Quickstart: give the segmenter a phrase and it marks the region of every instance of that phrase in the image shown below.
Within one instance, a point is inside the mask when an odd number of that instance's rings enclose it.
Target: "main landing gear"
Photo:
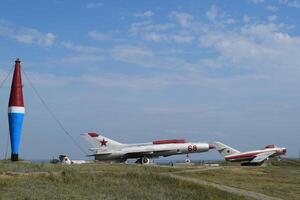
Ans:
[[[146,157],[142,157],[138,159],[137,159],[136,163],[141,164],[143,165],[148,164],[150,163],[150,159]]]

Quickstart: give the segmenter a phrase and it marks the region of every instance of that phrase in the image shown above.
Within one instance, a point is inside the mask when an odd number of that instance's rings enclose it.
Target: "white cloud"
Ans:
[[[149,11],[146,11],[142,13],[135,13],[134,16],[137,17],[150,17],[154,15],[154,14],[151,10],[147,10]]]
[[[163,76],[157,77],[130,77],[126,75],[98,75],[100,76],[94,75],[85,75],[80,78],[80,79],[87,84],[96,86],[107,87],[129,88],[134,89],[153,89],[164,88],[171,85],[178,83],[178,81],[174,81],[175,77],[169,78],[171,77],[161,77]]]
[[[199,65],[191,63],[183,59],[176,56],[172,53],[172,49],[168,49],[167,51],[161,51],[161,54],[159,49],[154,50],[144,46],[123,45],[119,45],[110,50],[112,59],[121,62],[126,63],[133,64],[137,66],[145,68],[168,69],[172,71],[190,72],[196,72]]]
[[[231,30],[217,30],[206,32],[208,33],[200,37],[200,45],[210,48],[215,49],[219,55],[220,62],[220,66],[228,66],[242,68],[252,68],[256,70],[266,72],[266,70],[271,68],[276,71],[281,69],[283,67],[292,69],[296,69],[300,60],[300,37],[292,36],[282,31],[286,29],[286,26],[279,24],[275,24],[270,22],[270,23],[249,24],[242,27],[238,30],[233,31]]]
[[[128,46],[117,46],[112,49],[111,52],[113,58],[120,61],[129,62],[139,64],[142,62],[146,62],[153,58],[154,54],[151,50],[145,47],[126,45]]]
[[[134,36],[139,36],[143,39],[148,40],[146,41],[161,42],[169,42],[186,43],[190,43],[193,39],[193,37],[188,34],[176,33],[170,33],[171,30],[176,30],[176,26],[175,25],[170,23],[162,24],[152,24],[154,23],[150,21],[146,21],[144,22],[132,23],[129,32]],[[185,21],[184,24],[186,24]]]
[[[191,43],[193,41],[194,37],[189,35],[174,35],[172,38],[175,42],[183,44],[186,43]]]
[[[64,58],[57,58],[54,60],[50,62],[52,63],[61,65],[78,64],[95,63],[99,63],[99,62],[104,60],[104,56],[107,52],[102,49],[97,47],[91,46],[78,45],[74,44],[68,41],[64,41],[60,43],[62,47],[72,52],[72,55],[68,55],[63,57]]]
[[[216,19],[218,15],[218,8],[214,5],[212,5],[208,11],[207,10],[206,15],[209,20],[209,21],[214,22],[215,22]]]
[[[227,24],[236,24],[237,22],[237,20],[232,18],[228,18],[230,19],[226,19],[225,22]]]
[[[110,39],[111,39],[111,37],[105,34],[98,32],[94,30],[93,31],[89,31],[88,34],[91,38],[92,38],[99,41],[104,41]]]
[[[132,36],[139,36],[143,39],[148,41],[159,42],[175,42],[181,44],[185,44],[190,43],[193,41],[194,37],[190,31],[182,31],[185,29],[189,30],[189,28],[193,29],[196,27],[188,27],[193,24],[193,18],[190,14],[186,13],[181,13],[173,11],[169,15],[173,20],[174,18],[179,25],[179,26],[172,23],[159,24],[155,24],[151,21],[148,21],[132,23],[130,28],[129,31],[130,32]]]
[[[231,25],[235,24],[240,21],[240,19],[234,18],[225,12],[222,12],[217,6],[213,4],[207,11],[206,14],[207,19],[212,23],[213,23],[214,26],[218,26],[223,27],[227,25]],[[248,16],[244,16],[244,21],[245,19],[245,17],[249,17]]]
[[[279,18],[275,15],[270,15],[272,16],[268,16],[268,20],[272,22],[273,21],[275,21]]]
[[[172,12],[171,12],[169,16],[176,19],[177,22],[183,27],[188,27],[192,22],[194,18],[193,16],[187,13],[182,12],[178,12],[174,11]]]
[[[259,80],[261,77],[256,77],[250,76],[246,77],[236,77],[233,79],[228,80],[224,79],[219,81],[218,79],[214,78],[210,78],[204,77],[199,74],[190,74],[180,75],[164,74],[153,76],[130,76],[126,75],[106,74],[96,75],[83,75],[76,80],[86,84],[91,85],[103,87],[131,88],[132,89],[141,89],[145,90],[150,89],[163,89],[169,87],[180,85],[181,86],[193,86],[213,88],[217,88],[222,90],[223,86],[230,87],[235,83],[237,79],[242,79],[248,81]]]
[[[45,38],[44,39],[45,45],[47,46],[51,46],[54,42],[56,36],[52,33],[47,33]]]
[[[300,8],[300,2],[296,0],[290,2],[289,1],[288,6],[296,8]]]
[[[37,31],[39,30],[27,28],[24,28],[19,31],[16,32],[15,35],[11,35],[10,37],[15,38],[18,42],[26,44],[36,44],[40,46],[48,47],[52,45],[53,44],[55,39],[55,35],[52,33],[44,33]]]
[[[76,83],[81,85],[85,84],[94,87],[106,87],[117,88],[144,89],[159,89],[180,84],[189,84],[196,85],[202,83],[197,81],[194,78],[175,75],[170,75],[148,76],[131,76],[119,74],[85,74],[77,76],[59,76],[51,74],[46,74],[31,72],[27,72],[27,74],[30,79],[35,85],[44,86],[49,86],[54,87],[61,86],[59,87],[70,85]],[[4,70],[0,70],[1,73]]]
[[[300,8],[300,1],[296,0],[279,0],[279,3],[283,4],[289,7],[298,8]]]
[[[64,48],[74,51],[82,53],[98,53],[102,51],[103,50],[97,47],[89,46],[75,45],[71,42],[67,42],[63,41],[65,42],[61,42],[61,44]]]
[[[39,87],[44,86],[61,87],[65,86],[66,85],[72,81],[73,81],[73,78],[69,77],[60,77],[53,74],[45,74],[33,72],[26,72],[28,76],[34,85],[39,85]]]
[[[86,6],[86,8],[91,9],[100,7],[104,6],[104,4],[100,2],[95,2],[93,3],[88,3]]]
[[[171,42],[175,42],[181,44],[191,43],[193,41],[194,37],[189,35],[177,34],[159,34],[161,33],[149,32],[151,33],[147,33],[144,35],[144,39],[149,41],[158,42],[167,41]]]
[[[145,33],[144,38],[145,39],[149,41],[159,42],[162,41],[167,41],[169,39],[167,34],[161,34],[153,32],[149,32],[151,33]]]
[[[174,24],[169,23],[161,24],[154,24],[150,21],[145,21],[143,22],[136,22],[131,24],[129,31],[132,34],[143,34],[149,32],[161,32],[170,30],[175,28]]]
[[[251,21],[251,17],[247,15],[245,15],[243,16],[243,20],[245,23],[249,23]]]
[[[6,22],[0,21],[0,36],[9,37],[7,38],[15,39],[17,42],[25,44],[35,44],[44,47],[48,47],[52,45],[53,44],[55,39],[55,35],[52,33],[44,33],[32,28],[22,27],[24,28],[18,28]]]
[[[104,59],[101,55],[93,54],[76,54],[78,55],[65,56],[65,57],[60,59],[56,59],[53,63],[58,64],[80,64],[95,63],[99,63],[99,62],[104,60]]]
[[[279,8],[275,6],[266,6],[265,8],[270,11],[274,12],[279,10]]]

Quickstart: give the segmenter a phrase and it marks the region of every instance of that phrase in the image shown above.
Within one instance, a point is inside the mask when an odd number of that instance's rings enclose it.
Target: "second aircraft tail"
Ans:
[[[225,157],[226,156],[233,154],[239,153],[241,152],[224,144],[220,142],[215,142],[214,145],[217,150],[218,150],[221,155]]]

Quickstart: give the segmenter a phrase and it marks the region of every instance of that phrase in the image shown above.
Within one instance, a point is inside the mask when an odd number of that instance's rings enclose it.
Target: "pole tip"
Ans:
[[[18,57],[15,61],[15,63],[20,63],[21,62],[19,58]]]

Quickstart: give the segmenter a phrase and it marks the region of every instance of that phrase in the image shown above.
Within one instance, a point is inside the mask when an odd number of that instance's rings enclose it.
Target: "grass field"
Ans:
[[[262,193],[270,196],[277,197],[287,200],[291,199],[292,200],[300,199],[300,161],[292,160],[286,160],[281,162],[273,162],[272,166],[266,167],[250,167],[230,166],[226,166],[218,170],[201,172],[189,173],[182,173],[182,175],[192,177],[200,178],[211,182],[218,183],[223,185],[227,185],[238,188],[245,189]]]
[[[299,191],[300,179],[300,167],[296,165],[277,166],[267,167],[221,167],[220,169],[208,170],[200,172],[191,172],[205,167],[195,166],[182,166],[168,167],[115,164],[111,165],[107,164],[96,164],[74,165],[15,163],[7,161],[2,161],[0,164],[0,199],[214,199],[252,199],[227,192],[216,189],[216,188],[174,178],[166,175],[174,173],[188,177],[194,177],[213,182],[256,191],[272,196],[276,196],[286,199],[300,199]]]

